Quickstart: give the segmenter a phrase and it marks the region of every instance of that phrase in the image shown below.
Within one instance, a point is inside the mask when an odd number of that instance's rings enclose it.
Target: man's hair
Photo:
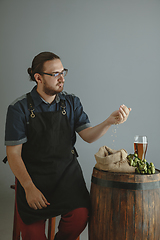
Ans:
[[[30,76],[30,80],[36,82],[35,77],[34,79],[34,74],[37,73],[41,74],[43,71],[43,66],[46,61],[57,59],[60,59],[60,57],[55,54],[51,52],[42,52],[40,53],[33,58],[35,59],[33,59],[31,68],[27,68],[29,69],[27,71]]]

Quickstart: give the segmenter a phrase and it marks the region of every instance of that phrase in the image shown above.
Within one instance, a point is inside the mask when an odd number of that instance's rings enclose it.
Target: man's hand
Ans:
[[[108,124],[120,124],[126,121],[128,117],[131,110],[131,108],[127,108],[124,104],[120,106],[119,110],[115,111],[109,116],[107,120],[108,122]]]
[[[33,183],[30,183],[26,188],[25,186],[26,199],[30,207],[36,210],[39,209],[46,208],[49,204],[50,206],[50,204],[41,192],[41,191],[38,190]]]
[[[26,194],[26,198],[28,203],[30,207],[36,210],[37,209],[43,209],[41,208],[46,207],[50,204],[44,196],[36,187],[32,181],[32,180],[29,174],[28,173],[23,161],[21,157],[22,145],[22,144],[18,145],[12,146],[7,146],[6,151],[7,149],[7,155],[8,161],[12,171],[17,179],[18,179],[24,189]]]
[[[131,108],[127,108],[125,105],[121,105],[119,109],[120,110],[115,111],[103,122],[93,127],[90,127],[83,130],[79,132],[80,137],[85,141],[89,143],[91,143],[95,141],[104,135],[111,126],[111,125],[116,124],[120,124],[126,121],[129,115],[129,113],[131,110]]]

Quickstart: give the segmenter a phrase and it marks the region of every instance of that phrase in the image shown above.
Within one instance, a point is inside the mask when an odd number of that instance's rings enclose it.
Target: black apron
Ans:
[[[17,204],[19,213],[24,223],[29,224],[41,220],[64,214],[74,209],[81,207],[85,207],[89,208],[90,203],[88,190],[87,190],[82,171],[80,166],[77,160],[76,155],[71,143],[71,130],[65,108],[65,100],[60,100],[61,107],[60,111],[54,112],[34,112],[33,102],[30,94],[27,94],[27,98],[29,109],[31,113],[29,118],[28,141],[22,146],[22,158],[35,186],[43,193],[50,205],[45,208],[36,210],[32,209],[27,203],[24,190],[19,181],[17,181]]]

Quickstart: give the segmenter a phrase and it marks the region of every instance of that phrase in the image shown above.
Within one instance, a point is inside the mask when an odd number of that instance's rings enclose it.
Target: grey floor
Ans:
[[[3,192],[3,195],[1,191],[0,200],[0,240],[12,240],[12,233],[13,223],[14,205],[14,190],[10,189],[12,190],[5,192]],[[88,228],[86,228],[82,234],[81,233],[80,240],[88,240]],[[57,226],[59,217],[58,219],[57,217],[56,226]]]

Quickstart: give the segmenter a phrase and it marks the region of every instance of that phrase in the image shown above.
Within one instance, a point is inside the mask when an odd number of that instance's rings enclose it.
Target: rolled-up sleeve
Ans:
[[[74,107],[75,123],[75,131],[78,132],[79,132],[89,127],[91,127],[91,124],[87,114],[84,112],[83,107],[81,103],[79,98],[78,97],[74,97],[74,103],[75,109]]]
[[[18,106],[14,105],[10,105],[8,108],[6,120],[5,131],[5,145],[11,146],[16,145],[22,144],[26,142],[27,141],[26,130],[26,122],[25,115],[22,109]]]

